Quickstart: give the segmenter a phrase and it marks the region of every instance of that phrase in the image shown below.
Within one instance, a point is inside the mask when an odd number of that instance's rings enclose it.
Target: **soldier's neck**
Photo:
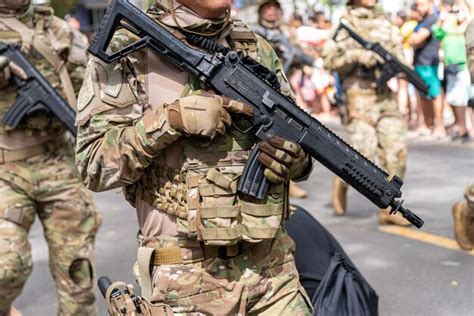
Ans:
[[[271,29],[276,29],[280,27],[281,25],[281,21],[267,21],[263,19],[260,19],[259,21],[259,25],[260,24],[266,28]]]

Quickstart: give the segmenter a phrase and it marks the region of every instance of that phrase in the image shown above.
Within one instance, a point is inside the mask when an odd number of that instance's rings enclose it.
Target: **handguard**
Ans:
[[[272,72],[261,65],[255,67],[255,61],[251,62],[237,52],[233,51],[209,53],[193,48],[177,38],[155,20],[125,0],[114,0],[107,11],[89,50],[91,54],[108,63],[122,58],[146,46],[151,48],[177,66],[200,80],[212,90],[224,96],[252,106],[254,110],[254,116],[248,120],[255,126],[250,132],[263,141],[275,135],[301,145],[305,152],[313,157],[371,201],[379,208],[391,208],[393,212],[398,212],[415,226],[419,228],[423,225],[423,220],[400,204],[402,180],[396,176],[389,180],[388,174],[355,150],[330,130],[296,105],[295,101],[282,94],[271,81],[273,77],[267,75]],[[262,165],[255,160],[258,154],[256,150],[252,154],[238,185],[240,193],[244,193],[260,199],[264,197],[269,181],[263,175]],[[114,53],[108,54],[108,46],[118,28],[125,28],[136,35],[140,40]],[[266,69],[257,73],[255,69]]]

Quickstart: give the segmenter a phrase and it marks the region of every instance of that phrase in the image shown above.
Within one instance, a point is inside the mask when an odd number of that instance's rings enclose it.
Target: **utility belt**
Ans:
[[[199,262],[209,259],[218,258],[225,260],[239,256],[243,253],[244,245],[247,247],[253,245],[250,243],[242,242],[234,245],[224,246],[210,246],[203,244],[205,243],[194,241],[198,244],[194,247],[184,247],[176,246],[172,247],[152,248],[154,251],[150,263],[155,266],[175,264],[187,264]]]
[[[50,150],[50,146],[45,143],[17,150],[12,150],[0,149],[0,165],[12,162],[20,161],[28,159],[45,153]]]
[[[396,111],[390,111],[384,112],[374,115],[363,113],[356,107],[356,101],[353,100],[356,98],[360,98],[366,96],[370,96],[377,95],[380,100],[383,100],[390,97],[390,94],[380,94],[376,88],[369,88],[365,89],[352,89],[346,92],[346,96],[348,105],[348,114],[349,122],[355,119],[363,121],[372,126],[376,126],[380,120],[385,117],[401,117],[400,113]],[[376,106],[375,104],[371,106]]]
[[[135,267],[135,274],[140,284],[142,291],[143,298],[149,299],[151,295],[153,286],[152,281],[152,277],[150,271],[150,267],[156,267],[164,265],[186,265],[201,262],[205,260],[217,258],[225,260],[234,258],[243,254],[246,250],[259,245],[258,243],[252,243],[243,241],[234,245],[222,246],[210,246],[196,240],[185,239],[174,237],[162,237],[156,238],[156,242],[150,242],[145,246],[140,247],[138,250],[137,263]]]

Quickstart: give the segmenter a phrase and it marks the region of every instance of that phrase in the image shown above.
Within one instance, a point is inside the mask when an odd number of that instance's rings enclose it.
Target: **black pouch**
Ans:
[[[452,64],[450,65],[446,65],[444,70],[446,75],[457,75],[461,70],[460,64]]]

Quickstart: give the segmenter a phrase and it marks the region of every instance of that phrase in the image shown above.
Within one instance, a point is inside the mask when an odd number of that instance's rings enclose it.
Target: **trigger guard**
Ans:
[[[31,115],[38,112],[43,112],[48,114],[51,113],[50,109],[49,109],[44,105],[42,103],[38,103],[38,104],[34,106],[26,112],[27,116]]]

